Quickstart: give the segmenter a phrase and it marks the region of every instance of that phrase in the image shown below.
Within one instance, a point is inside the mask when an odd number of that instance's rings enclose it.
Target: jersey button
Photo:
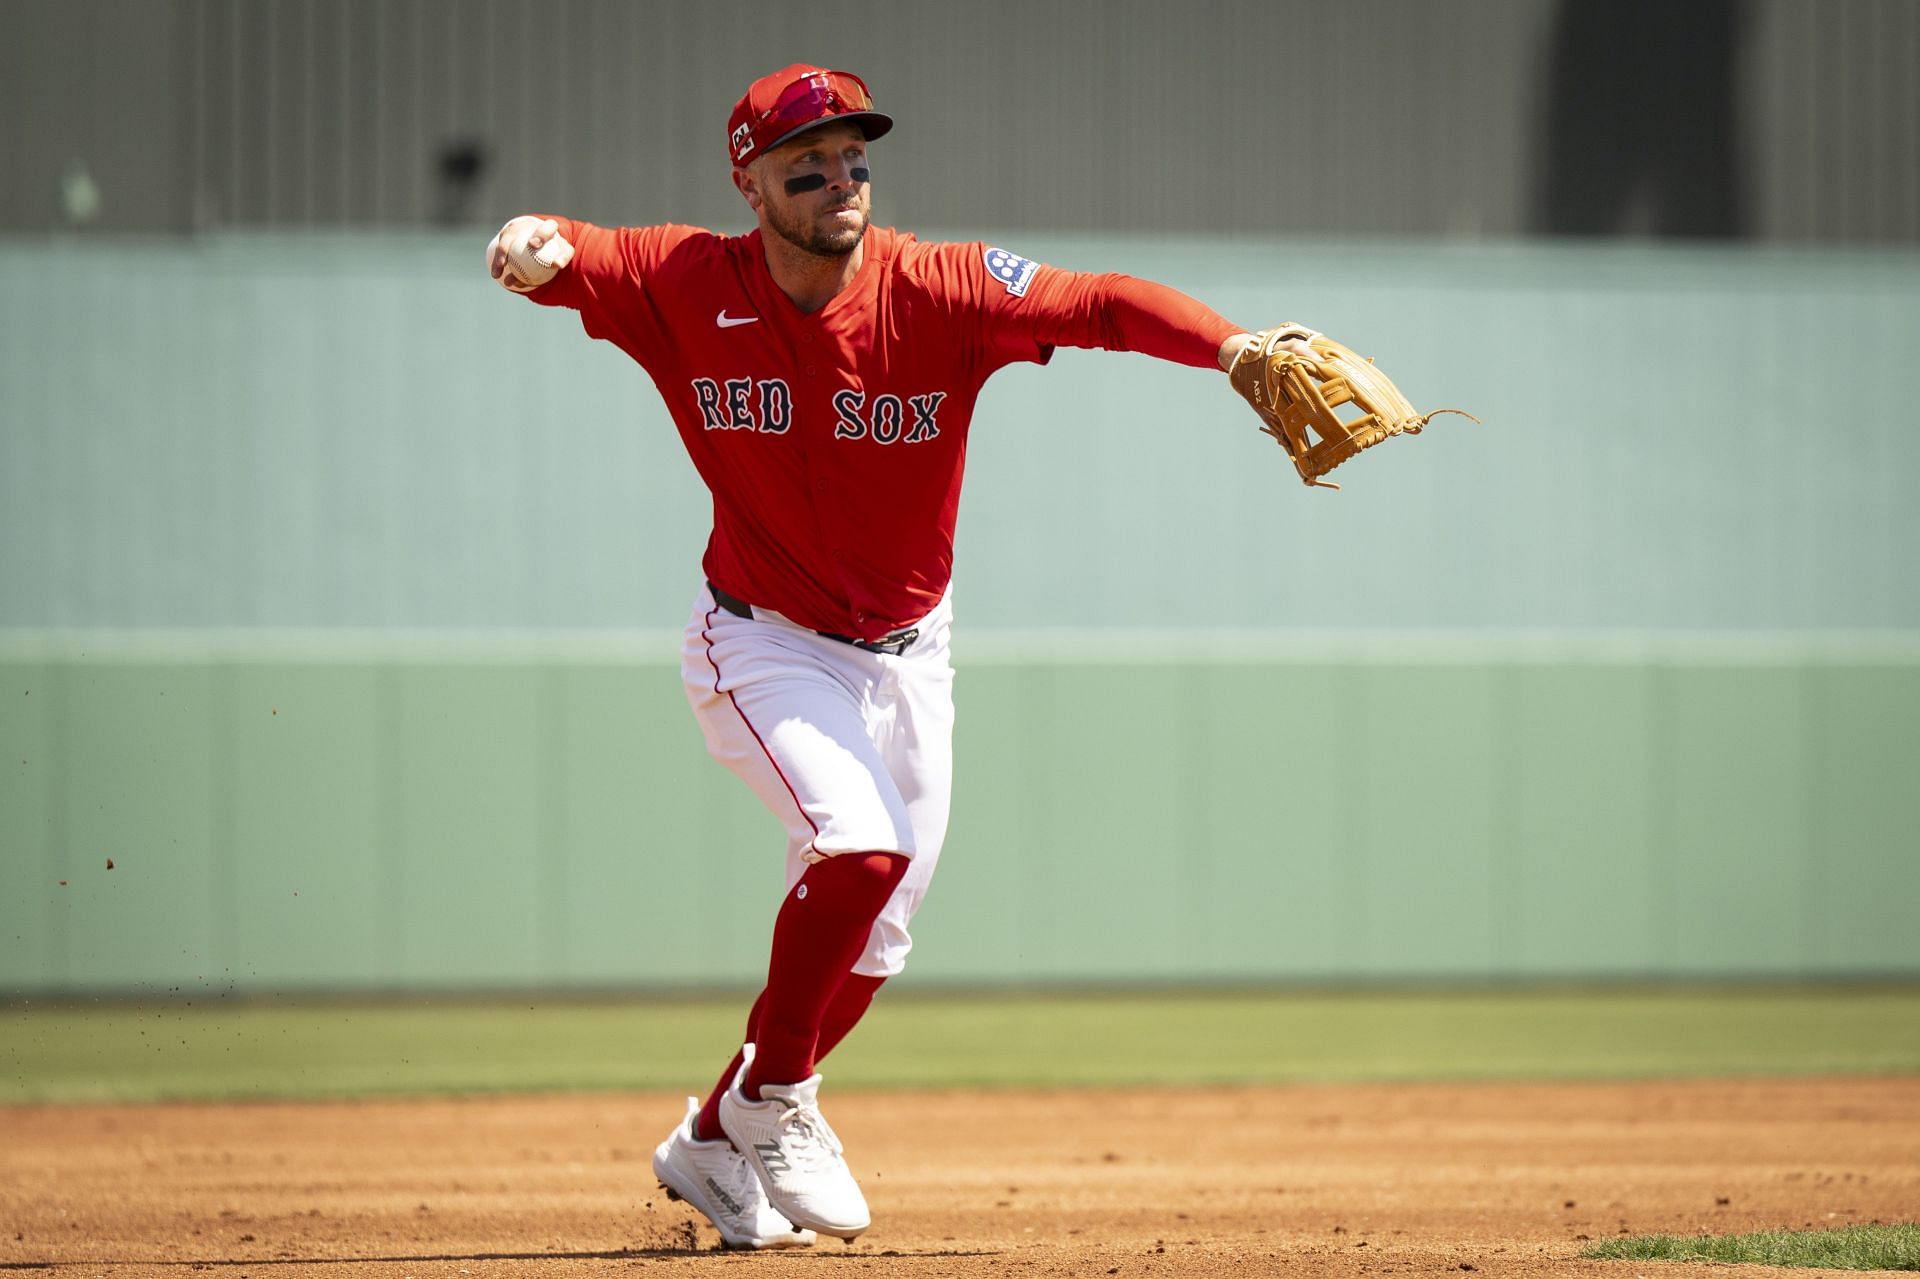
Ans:
[[[816,368],[813,366],[807,366],[804,373],[808,376],[814,376],[816,373]]]

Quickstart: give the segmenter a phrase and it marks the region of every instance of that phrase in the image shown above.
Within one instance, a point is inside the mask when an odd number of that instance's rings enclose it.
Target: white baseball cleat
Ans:
[[[843,1157],[842,1146],[815,1102],[822,1077],[817,1074],[792,1085],[762,1085],[762,1101],[752,1102],[742,1093],[739,1080],[723,1095],[719,1111],[720,1124],[753,1169],[774,1210],[798,1226],[851,1241],[871,1224],[868,1206]]]
[[[796,1228],[770,1206],[751,1166],[727,1140],[699,1141],[694,1134],[694,1124],[700,1108],[698,1099],[689,1097],[687,1117],[654,1152],[653,1168],[670,1199],[686,1201],[708,1218],[719,1231],[725,1248],[764,1249],[805,1247],[816,1242],[814,1231]]]

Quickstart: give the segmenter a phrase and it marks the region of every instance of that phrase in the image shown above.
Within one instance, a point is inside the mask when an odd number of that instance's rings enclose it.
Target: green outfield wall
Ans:
[[[1126,271],[1175,284],[1249,326],[1298,317],[1377,357],[1421,407],[1466,406],[1486,424],[1451,416],[1341,472],[1343,493],[1308,492],[1219,375],[1109,352],[1061,351],[1049,367],[1014,366],[987,383],[974,419],[955,558],[959,598],[970,627],[1920,630],[1920,522],[1910,517],[1920,452],[1906,370],[1920,347],[1920,253],[1000,237],[966,231],[1076,269]],[[623,353],[585,338],[575,317],[506,295],[481,271],[483,232],[468,236],[215,237],[163,244],[0,242],[0,413],[0,628],[678,628],[693,596],[710,507],[651,382]]]
[[[1911,252],[1041,236],[962,231],[1065,266],[1164,279],[1250,326],[1299,318],[1375,355],[1422,407],[1470,407],[1341,470],[1342,493],[1307,492],[1218,375],[1121,354],[1072,351],[997,375],[979,400],[956,550],[959,771],[950,851],[920,928],[914,974],[937,982],[1920,974],[1920,521],[1912,518],[1920,455],[1908,371],[1920,342],[1920,255]],[[574,317],[503,295],[480,270],[486,232],[0,242],[0,993],[684,986],[752,982],[780,886],[777,828],[703,752],[673,671],[710,510],[652,384],[623,354],[584,338]]]
[[[1419,662],[1377,645],[1340,658],[1334,637],[1257,656],[1251,635],[1194,660],[1190,642],[1148,636],[1077,652],[1066,635],[961,646],[956,806],[947,854],[919,927],[912,972],[930,982],[1909,976],[1920,973],[1920,864],[1913,838],[1920,825],[1920,650],[1811,643],[1700,650],[1661,641],[1555,652],[1508,643],[1429,642]],[[753,982],[782,885],[780,830],[702,750],[671,660],[672,636],[628,638],[536,659],[507,646],[293,653],[205,638],[172,648],[110,639],[15,647],[0,664],[1,994],[702,985]]]

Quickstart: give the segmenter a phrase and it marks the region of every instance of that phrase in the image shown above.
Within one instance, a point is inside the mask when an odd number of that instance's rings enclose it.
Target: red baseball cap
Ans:
[[[829,70],[807,64],[794,64],[756,80],[733,108],[728,124],[729,157],[737,167],[807,129],[832,121],[845,121],[858,126],[869,141],[881,137],[893,127],[892,117],[872,110],[872,97],[864,81],[849,72]]]

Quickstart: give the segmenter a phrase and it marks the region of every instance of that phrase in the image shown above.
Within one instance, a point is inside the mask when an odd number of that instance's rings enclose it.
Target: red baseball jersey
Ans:
[[[985,244],[925,243],[890,229],[868,229],[862,266],[848,286],[817,312],[805,313],[774,283],[757,232],[732,238],[678,225],[609,229],[561,218],[560,231],[576,249],[570,266],[528,297],[579,311],[588,334],[617,344],[648,371],[666,402],[686,449],[713,497],[713,526],[702,567],[718,588],[816,630],[874,640],[922,618],[947,590],[969,425],[979,389],[993,372],[1014,361],[1046,362],[1057,345],[1137,350],[1212,369],[1219,345],[1240,328],[1172,289],[1127,277],[1058,271]]]

